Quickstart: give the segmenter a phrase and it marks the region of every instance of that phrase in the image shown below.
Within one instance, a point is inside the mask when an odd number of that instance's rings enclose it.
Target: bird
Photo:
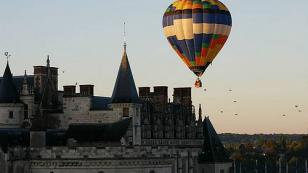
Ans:
[[[232,102],[237,103],[237,101],[234,101]]]
[[[223,113],[225,111],[221,110],[220,113]]]
[[[229,88],[229,92],[232,92],[234,90],[230,89]]]
[[[296,105],[295,104],[295,108],[298,108],[300,106]]]
[[[236,116],[239,114],[234,114]]]
[[[299,110],[297,111],[301,113],[302,111],[303,110]]]
[[[285,114],[281,115],[285,117],[286,115]]]

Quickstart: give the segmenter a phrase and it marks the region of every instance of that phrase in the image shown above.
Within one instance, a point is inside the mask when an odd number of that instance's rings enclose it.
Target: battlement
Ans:
[[[67,86],[63,86],[64,93],[63,94],[64,97],[77,97],[75,96],[79,97],[82,96],[80,97],[86,96],[84,97],[89,96],[94,96],[94,85],[79,85],[80,91],[80,93],[77,93],[76,89],[76,85],[65,85]]]
[[[154,85],[152,93],[150,87],[139,87],[139,95],[140,99],[147,101],[151,100],[150,101],[155,104],[167,104],[169,99],[168,94],[168,87],[166,86],[155,86]],[[191,88],[189,87],[184,87],[182,88],[174,88],[173,97],[173,103],[180,104],[184,105],[189,106],[192,104],[191,97]]]

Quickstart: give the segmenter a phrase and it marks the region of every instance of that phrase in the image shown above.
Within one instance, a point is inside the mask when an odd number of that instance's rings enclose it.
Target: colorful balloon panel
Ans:
[[[167,9],[163,17],[163,27],[164,33],[172,47],[188,67],[200,78],[206,69],[212,62],[223,47],[230,33],[232,25],[232,20],[230,12],[224,4],[217,0],[178,0],[170,5]]]

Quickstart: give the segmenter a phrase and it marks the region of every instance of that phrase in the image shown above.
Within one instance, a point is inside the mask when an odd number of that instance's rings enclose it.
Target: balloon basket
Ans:
[[[195,88],[201,88],[202,87],[202,83],[200,79],[198,78],[195,83]]]

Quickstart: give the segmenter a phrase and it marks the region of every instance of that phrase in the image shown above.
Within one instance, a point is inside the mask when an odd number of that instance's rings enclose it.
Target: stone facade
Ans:
[[[57,67],[50,67],[50,62],[48,57],[47,66],[34,66],[34,76],[24,75],[22,85],[20,81],[17,87],[22,103],[0,103],[0,135],[9,136],[11,132],[5,128],[21,128],[25,122],[29,122],[28,126],[37,127],[28,131],[24,129],[15,129],[14,138],[19,139],[19,135],[23,135],[21,139],[29,139],[29,141],[18,142],[18,139],[12,142],[6,141],[0,141],[3,152],[0,152],[0,170],[4,173],[114,173],[200,173],[204,170],[209,173],[221,173],[221,169],[226,170],[230,165],[213,164],[213,165],[199,164],[198,159],[203,150],[204,138],[202,114],[201,106],[199,110],[199,119],[196,118],[196,112],[191,100],[191,88],[175,88],[173,94],[173,102],[170,101],[168,94],[168,86],[155,86],[153,93],[149,87],[140,87],[138,96],[130,69],[125,45],[125,49],[112,98],[94,96],[94,85],[80,85],[80,93],[76,93],[76,85],[64,86],[64,92],[55,90],[58,86]],[[118,125],[120,132],[125,127],[120,123],[124,120],[129,120],[124,135],[120,137],[118,141],[109,137],[119,135],[114,129],[113,123]],[[86,133],[88,128],[91,141],[85,141],[80,138],[69,137],[79,135],[70,128],[74,124],[76,129]],[[51,129],[45,124],[59,121],[58,127]],[[103,135],[94,133],[110,133]],[[94,132],[93,129],[101,130]]]
[[[20,128],[24,119],[24,105],[20,103],[10,103],[4,104],[6,103],[1,103],[0,106],[0,127],[3,128]]]
[[[27,149],[16,149],[9,152],[9,154],[3,154],[2,163],[5,163],[7,170],[15,170],[16,173],[22,173],[17,170],[22,170],[26,172],[29,167],[33,173],[44,173],[48,172],[61,173],[73,173],[78,172],[82,173],[86,172],[97,173],[102,170],[105,173],[121,173],[127,172],[134,173],[138,172],[143,173],[149,173],[153,171],[161,173],[197,173],[198,164],[197,161],[198,154],[200,150],[196,148],[185,148],[179,149],[172,147],[165,146],[161,147],[141,146],[130,147],[120,146],[116,146],[112,147],[106,147],[102,148],[90,147],[79,147],[75,148],[63,147],[41,148],[31,149],[31,151],[27,151]],[[28,160],[26,154],[22,155],[21,153],[26,153],[30,153]]]

